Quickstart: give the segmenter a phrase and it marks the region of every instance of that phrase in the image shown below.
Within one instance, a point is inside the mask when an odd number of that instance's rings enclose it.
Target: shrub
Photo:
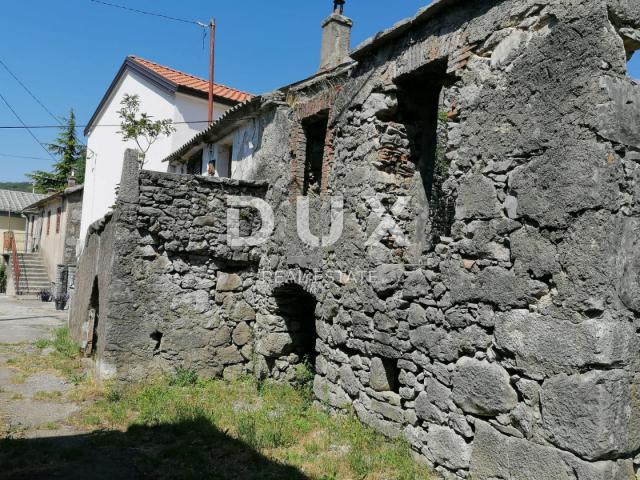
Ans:
[[[183,387],[192,386],[198,383],[198,376],[196,372],[192,369],[181,367],[177,367],[175,374],[171,377],[169,382],[171,386],[176,386]]]

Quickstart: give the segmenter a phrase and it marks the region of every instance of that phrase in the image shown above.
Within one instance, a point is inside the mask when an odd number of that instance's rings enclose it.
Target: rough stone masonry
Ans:
[[[250,108],[261,135],[252,155],[257,168],[252,182],[136,171],[135,158],[127,163],[115,212],[91,230],[79,266],[70,327],[96,362],[98,375],[130,382],[179,367],[194,368],[202,375],[234,378],[244,373],[295,383],[301,362],[313,363],[317,401],[334,410],[353,408],[361,421],[392,437],[405,437],[419,456],[446,479],[631,480],[640,465],[639,339],[640,317],[640,87],[626,75],[626,61],[640,45],[640,2],[629,0],[488,0],[472,2],[441,0],[352,51],[353,61],[238,107],[229,119]],[[275,231],[264,245],[237,249],[228,246],[227,216],[233,195],[263,200],[275,211]],[[310,248],[296,234],[298,199],[309,200],[313,235],[326,237],[332,222],[331,199],[340,196],[344,203],[344,232],[336,244]],[[263,221],[255,208],[237,210],[244,236],[261,228]],[[377,242],[369,242],[385,214],[393,215],[398,229],[382,231]],[[224,117],[215,128],[229,127]]]

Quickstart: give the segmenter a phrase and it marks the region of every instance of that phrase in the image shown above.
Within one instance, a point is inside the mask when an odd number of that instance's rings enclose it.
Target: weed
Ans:
[[[78,357],[80,350],[78,344],[71,338],[70,333],[67,327],[63,327],[55,331],[55,337],[52,343],[52,345],[55,349],[57,353],[67,358],[74,358]]]
[[[196,372],[192,369],[182,367],[178,367],[169,382],[171,386],[175,386],[186,387],[195,385],[198,381],[198,376]]]
[[[58,391],[39,391],[34,394],[33,397],[34,400],[38,400],[42,401],[58,399],[62,396],[62,393]]]
[[[34,344],[35,347],[40,349],[44,349],[49,347],[52,345],[52,341],[48,339],[38,339]]]

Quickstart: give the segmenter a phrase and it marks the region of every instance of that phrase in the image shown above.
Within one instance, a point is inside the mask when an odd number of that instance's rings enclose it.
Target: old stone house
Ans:
[[[403,437],[443,478],[607,480],[634,479],[640,447],[640,405],[637,401],[640,345],[638,337],[640,206],[640,87],[626,75],[626,61],[640,45],[640,3],[629,0],[484,0],[480,2],[441,0],[359,46],[346,57],[338,54],[313,77],[237,106],[166,160],[176,169],[203,150],[250,138],[251,148],[230,161],[232,179],[138,171],[132,151],[126,161],[115,211],[91,227],[78,271],[78,290],[71,313],[71,330],[95,361],[99,377],[133,381],[183,365],[207,376],[236,377],[242,373],[295,382],[299,363],[310,362],[316,371],[314,390],[319,402],[334,410],[353,408],[361,420],[391,437]],[[336,11],[324,28],[340,25],[331,35],[347,35],[349,22]],[[264,242],[233,241],[266,231]],[[333,226],[342,223],[342,235],[333,236]],[[274,212],[272,225],[264,210]],[[246,165],[234,171],[234,160]]]

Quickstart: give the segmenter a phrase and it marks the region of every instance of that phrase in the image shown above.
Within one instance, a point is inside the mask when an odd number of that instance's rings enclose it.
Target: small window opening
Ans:
[[[187,174],[194,175],[202,175],[202,168],[203,150],[194,155],[190,158],[187,164]]]
[[[434,62],[415,72],[407,75],[398,80],[398,106],[397,121],[405,126],[410,140],[410,158],[420,174],[424,190],[429,206],[432,234],[434,243],[438,242],[440,236],[449,236],[455,213],[455,201],[444,193],[443,186],[449,174],[449,162],[445,156],[448,137],[448,113],[443,105],[442,98],[443,87],[449,82],[446,72],[447,60]]]
[[[163,333],[156,330],[152,334],[151,332],[150,337],[153,342],[153,347],[154,355],[156,355],[160,351],[163,335]]]
[[[316,299],[297,285],[287,285],[278,289],[275,293],[275,297],[278,308],[278,312],[284,319],[293,342],[293,352],[299,357],[301,362],[305,363],[315,371],[315,363],[317,355],[316,348],[316,341],[317,337],[315,319]]]
[[[326,139],[328,127],[329,114],[328,111],[324,111],[303,122],[303,126],[306,137],[306,157],[305,162],[303,195],[307,195],[311,193],[319,194],[322,189],[322,176]]]
[[[396,359],[391,359],[383,358],[382,362],[390,389],[391,392],[399,393],[400,384],[399,379],[399,372],[398,363]]]
[[[50,233],[51,223],[51,211],[48,211],[47,216],[47,224],[46,233],[48,237]]]
[[[628,41],[630,42],[625,42],[625,49],[627,56],[627,71],[630,77],[636,80],[640,80],[640,54],[637,54],[637,51],[640,50],[640,41],[634,42]]]

